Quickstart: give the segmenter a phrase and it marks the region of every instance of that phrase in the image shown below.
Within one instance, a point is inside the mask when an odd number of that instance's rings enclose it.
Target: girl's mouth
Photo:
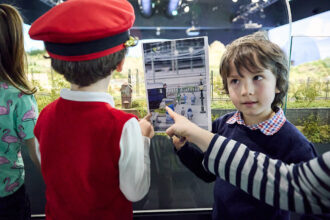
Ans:
[[[247,102],[243,102],[242,104],[246,106],[252,106],[258,102],[254,101],[249,101]]]

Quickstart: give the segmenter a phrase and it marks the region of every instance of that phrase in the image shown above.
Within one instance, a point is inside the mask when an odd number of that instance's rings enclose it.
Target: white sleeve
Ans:
[[[126,122],[123,128],[120,143],[119,175],[120,189],[127,199],[133,202],[137,201],[143,198],[147,193],[149,189],[150,185],[150,159],[149,155],[150,143],[150,139],[146,137],[142,136],[141,129],[138,122],[134,117]]]

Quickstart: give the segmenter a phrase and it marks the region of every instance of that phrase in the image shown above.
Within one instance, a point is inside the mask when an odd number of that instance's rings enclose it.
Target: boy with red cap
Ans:
[[[116,70],[121,72],[127,48],[133,43],[127,30],[133,25],[135,17],[133,8],[127,0],[101,0],[97,1],[83,0],[69,0],[53,8],[33,23],[29,33],[31,38],[44,41],[46,49],[50,55],[52,67],[66,78],[71,84],[71,89],[61,89],[60,98],[47,106],[41,112],[34,131],[40,145],[42,173],[46,184],[46,219],[89,219],[132,219],[132,201],[137,201],[144,197],[148,191],[150,184],[150,160],[149,155],[150,139],[154,134],[152,126],[149,122],[150,116],[138,121],[134,115],[128,114],[114,108],[114,102],[112,96],[107,93],[111,72]]]

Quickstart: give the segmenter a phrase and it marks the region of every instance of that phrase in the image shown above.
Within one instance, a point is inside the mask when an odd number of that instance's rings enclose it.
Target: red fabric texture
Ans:
[[[42,172],[46,186],[46,219],[53,219],[68,220],[72,219],[87,220],[96,219],[100,220],[119,219],[132,219],[133,215],[131,202],[127,200],[120,190],[119,185],[119,169],[118,165],[120,154],[120,143],[121,134],[124,124],[130,119],[135,116],[121,111],[111,107],[109,104],[101,102],[79,102],[67,100],[60,98],[55,101],[43,109],[39,117],[34,131],[40,145]]]
[[[89,43],[97,40],[101,40],[110,37],[115,37],[128,31],[133,25],[135,20],[134,7],[126,0],[69,0],[54,7],[39,18],[30,27],[29,34],[32,39],[53,43],[55,45],[66,48],[67,45],[85,42]],[[74,56],[67,55],[53,50],[48,51],[50,57],[61,60],[68,61],[82,61],[96,59],[119,51],[125,47],[124,42],[113,40],[114,44],[103,43],[99,49],[88,54],[83,54],[84,50],[78,50],[78,54],[74,53]]]

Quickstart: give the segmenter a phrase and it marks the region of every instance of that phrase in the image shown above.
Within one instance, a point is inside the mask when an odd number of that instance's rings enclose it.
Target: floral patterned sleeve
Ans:
[[[19,95],[17,101],[14,112],[14,117],[16,117],[16,130],[19,137],[24,140],[30,139],[34,137],[33,130],[36,123],[37,118],[38,114],[38,110],[36,101],[33,95]]]

